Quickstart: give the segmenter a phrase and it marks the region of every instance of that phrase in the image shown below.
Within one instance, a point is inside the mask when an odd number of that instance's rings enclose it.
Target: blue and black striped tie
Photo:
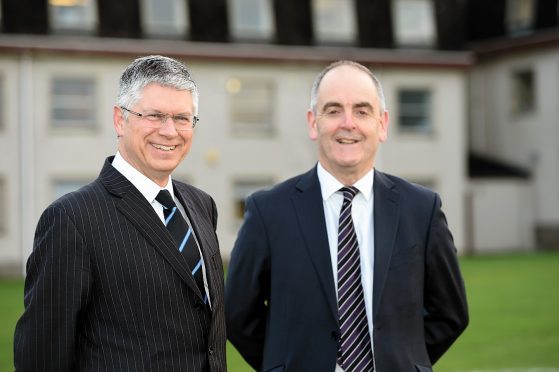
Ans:
[[[161,190],[155,199],[163,206],[165,222],[166,227],[175,241],[179,250],[184,256],[203,297],[206,298],[203,279],[202,266],[202,261],[197,243],[194,237],[192,228],[188,224],[181,214],[168,190]]]

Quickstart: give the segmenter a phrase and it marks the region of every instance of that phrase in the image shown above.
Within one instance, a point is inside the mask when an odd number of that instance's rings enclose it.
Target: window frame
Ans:
[[[232,191],[232,218],[233,224],[232,228],[237,231],[243,221],[246,210],[246,198],[255,192],[261,190],[267,190],[274,186],[275,180],[273,176],[237,176],[231,181]]]
[[[278,92],[278,86],[275,79],[268,77],[259,77],[231,76],[226,83],[226,90],[228,95],[229,109],[229,117],[231,133],[234,137],[251,138],[272,138],[276,136],[276,103]],[[242,90],[248,88],[250,89],[260,84],[265,88],[260,91],[253,91],[248,93],[248,97],[242,97],[240,102],[235,100],[236,95],[243,94]],[[249,116],[247,117],[260,115],[265,119],[260,122],[244,121],[237,116]],[[266,86],[268,89],[266,107],[257,107],[256,100],[261,98],[266,99],[265,94]]]
[[[396,91],[396,99],[398,107],[397,120],[398,133],[406,135],[412,135],[433,136],[435,132],[434,114],[434,110],[433,106],[434,102],[434,96],[432,87],[416,86],[406,86],[404,87],[398,87]],[[422,107],[419,111],[423,111],[423,117],[427,124],[421,125],[404,125],[402,118],[405,117],[409,118],[420,117],[419,113],[412,116],[409,112],[409,105],[414,105],[424,104],[428,107]],[[412,93],[425,93],[427,97],[427,100],[421,103],[402,103],[402,94],[411,92]]]
[[[231,34],[234,40],[241,41],[271,41],[275,35],[275,24],[272,0],[228,0],[228,12]],[[250,19],[258,19],[258,25],[243,24],[244,15],[243,6],[248,6],[243,2],[248,2],[251,1],[259,6],[252,8],[257,10],[258,18],[250,17]]]
[[[357,6],[354,0],[312,0],[311,4],[312,10],[313,30],[317,44],[355,44],[358,40],[358,29]],[[347,29],[343,30],[340,26],[338,30],[331,32],[333,25],[341,25],[340,17],[347,25]],[[332,22],[327,16],[337,16],[337,22]],[[331,7],[332,12],[328,12],[329,9],[323,7]],[[341,28],[343,32],[339,32]],[[321,17],[326,16],[326,19]]]
[[[165,37],[166,38],[175,38],[182,39],[187,37],[190,33],[190,15],[189,0],[167,0],[172,2],[173,9],[171,14],[175,15],[175,19],[169,28],[164,26],[169,22],[165,20],[158,21],[150,16],[155,13],[151,12],[152,7],[160,4],[159,0],[140,0],[141,14],[141,25],[143,34],[149,38]]]
[[[536,70],[530,66],[523,67],[519,67],[512,70],[509,76],[511,100],[510,111],[514,117],[519,117],[534,114],[537,109],[537,79]],[[526,92],[527,85],[524,85],[527,81],[521,81],[523,75],[528,75],[529,79],[530,91]],[[528,103],[519,102],[525,100],[522,98],[527,98]]]
[[[48,10],[49,27],[52,33],[71,34],[79,34],[90,35],[96,33],[98,26],[98,11],[97,0],[49,0],[47,5]],[[58,11],[66,7],[78,9],[81,7],[84,13],[84,16],[72,22],[64,23],[63,17]]]
[[[433,0],[392,0],[393,28],[394,42],[397,47],[402,48],[432,48],[436,47],[438,40],[435,7]],[[417,29],[409,26],[411,22],[404,16],[413,12],[416,15],[415,19],[420,20],[422,15],[429,18],[423,20],[423,24],[425,35],[418,37],[420,34]],[[404,8],[402,7],[406,4],[410,5],[414,3],[423,4],[427,7],[420,11],[416,8],[414,12],[408,10],[406,14],[402,14]]]
[[[98,83],[95,77],[84,75],[80,76],[76,75],[66,75],[56,74],[49,77],[49,89],[47,94],[49,94],[49,106],[48,108],[49,128],[56,131],[74,130],[87,131],[97,130],[98,126],[97,111]],[[69,81],[76,80],[87,81],[91,82],[92,94],[91,96],[84,95],[79,97],[74,94],[55,95],[55,84],[56,80],[65,80]],[[92,115],[88,118],[83,120],[81,119],[59,119],[55,118],[55,110],[75,110],[83,109]],[[77,107],[72,107],[71,102],[78,103]]]
[[[528,33],[533,30],[536,16],[536,1],[532,0],[507,0],[505,4],[505,26],[509,35],[519,35]],[[526,9],[521,2],[527,2],[531,3],[527,5]],[[523,11],[527,11],[527,14],[523,14]]]

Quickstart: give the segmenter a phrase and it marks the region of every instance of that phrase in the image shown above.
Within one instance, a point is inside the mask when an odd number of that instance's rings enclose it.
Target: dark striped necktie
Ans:
[[[180,252],[183,254],[204,299],[206,298],[203,279],[202,266],[202,261],[197,243],[194,237],[193,231],[181,214],[168,190],[161,190],[155,199],[163,206],[165,225],[176,243]]]
[[[337,362],[345,372],[362,371],[374,371],[373,356],[361,279],[360,256],[357,238],[351,213],[353,199],[358,192],[356,187],[345,187],[339,190],[343,192],[343,202],[340,214],[338,236],[338,308],[341,334]]]

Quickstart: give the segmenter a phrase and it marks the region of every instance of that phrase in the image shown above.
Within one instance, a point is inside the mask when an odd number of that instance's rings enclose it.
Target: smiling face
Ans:
[[[372,79],[369,75],[353,66],[341,65],[331,70],[324,75],[317,92],[316,113],[309,109],[307,116],[309,135],[312,140],[317,141],[319,161],[324,168],[341,182],[346,185],[351,185],[361,178],[373,168],[376,153],[380,142],[384,142],[387,138],[388,116],[387,111],[381,111],[377,91]]]
[[[159,185],[163,187],[167,184],[169,176],[189,152],[194,131],[177,131],[171,118],[167,119],[164,125],[158,128],[148,127],[154,125],[143,118],[130,114],[125,120],[123,110],[116,106],[113,113],[114,127],[119,138],[118,149],[123,158],[144,175]],[[161,113],[176,115],[192,115],[194,111],[192,95],[189,91],[183,91],[155,84],[149,84],[142,91],[141,98],[131,107],[126,107],[131,110],[142,114]]]

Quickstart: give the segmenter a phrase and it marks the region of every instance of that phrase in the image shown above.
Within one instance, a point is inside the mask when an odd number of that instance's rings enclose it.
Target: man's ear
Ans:
[[[384,142],[387,140],[388,134],[389,118],[389,114],[387,110],[384,110],[384,111],[381,115],[379,122],[379,140],[380,142]]]
[[[307,112],[307,122],[309,138],[314,141],[318,138],[317,122],[317,118],[314,112],[310,109]]]
[[[124,132],[124,127],[126,120],[124,116],[123,110],[119,107],[114,105],[113,110],[113,122],[115,130],[117,137],[119,137],[123,136]]]

